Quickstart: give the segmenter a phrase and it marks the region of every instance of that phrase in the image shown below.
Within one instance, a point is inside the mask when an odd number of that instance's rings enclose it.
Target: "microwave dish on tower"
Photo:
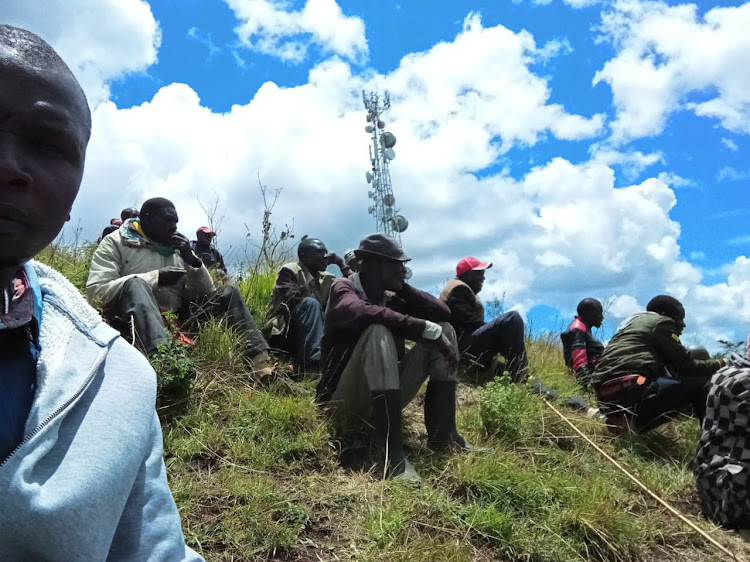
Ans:
[[[397,157],[394,148],[396,141],[396,137],[391,131],[384,131],[386,124],[382,116],[391,106],[389,95],[387,91],[382,95],[377,92],[368,92],[362,91],[363,101],[367,113],[365,130],[371,137],[370,153],[371,171],[366,172],[366,179],[370,189],[367,196],[375,203],[367,209],[375,220],[376,232],[383,233],[394,238],[401,244],[401,233],[407,229],[408,223],[407,219],[401,215],[399,209],[394,208],[395,202],[389,171],[389,164]],[[410,270],[407,275],[412,276]]]

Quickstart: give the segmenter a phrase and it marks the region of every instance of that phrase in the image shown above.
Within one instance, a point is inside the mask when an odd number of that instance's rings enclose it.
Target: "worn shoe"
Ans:
[[[581,397],[573,396],[566,402],[566,406],[571,409],[583,411],[588,409],[588,405]]]
[[[411,463],[405,458],[402,465],[403,469],[401,473],[391,477],[395,480],[401,481],[413,484],[417,484],[421,483],[421,478]]]
[[[559,393],[553,389],[545,385],[538,379],[534,379],[530,381],[530,388],[533,393],[538,394],[546,398],[553,400],[558,399]]]
[[[274,362],[267,352],[261,352],[248,360],[252,369],[254,374],[261,380],[272,376],[274,371],[275,364]]]

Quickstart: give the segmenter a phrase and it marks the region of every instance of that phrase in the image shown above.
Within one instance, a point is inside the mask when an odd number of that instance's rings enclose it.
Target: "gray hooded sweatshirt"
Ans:
[[[56,271],[31,261],[27,268],[37,275],[42,294],[42,317],[39,334],[41,351],[37,364],[37,387],[21,445],[5,459],[0,459],[0,560],[129,561],[201,561],[200,557],[185,545],[177,509],[169,490],[162,455],[162,432],[155,411],[156,379],[147,360],[101,320],[76,289]]]

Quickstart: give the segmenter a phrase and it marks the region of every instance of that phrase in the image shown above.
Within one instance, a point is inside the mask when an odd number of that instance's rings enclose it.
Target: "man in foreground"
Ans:
[[[343,277],[348,276],[351,272],[348,266],[335,253],[329,254],[325,245],[320,239],[306,238],[298,245],[298,261],[283,265],[276,280],[271,299],[268,315],[270,326],[270,343],[275,347],[283,349],[293,355],[301,365],[303,371],[319,371],[321,358],[320,345],[323,335],[324,315],[334,277],[326,268],[332,264],[338,265]]]
[[[91,304],[102,307],[105,315],[112,320],[118,319],[135,332],[135,344],[147,355],[154,353],[159,346],[170,341],[161,313],[162,308],[177,315],[181,324],[189,327],[208,317],[225,317],[228,326],[240,331],[244,336],[246,358],[259,377],[271,375],[273,366],[267,352],[269,348],[238,289],[229,285],[217,291],[206,267],[190,248],[189,240],[177,230],[178,216],[172,201],[156,197],[143,202],[139,218],[129,219],[115,232],[104,238],[93,255],[85,292]]]
[[[579,302],[577,309],[578,314],[565,331],[561,335],[565,364],[574,374],[577,380],[585,387],[590,386],[593,372],[597,362],[603,353],[604,345],[592,336],[592,327],[600,328],[603,321],[603,308],[601,302],[592,298],[586,298]]]
[[[676,413],[688,411],[702,422],[704,417],[710,378],[723,364],[722,360],[697,359],[684,347],[679,338],[684,328],[685,309],[675,297],[660,294],[648,303],[646,312],[635,314],[622,323],[606,347],[592,378],[592,383],[602,411],[607,417],[608,424],[617,432],[635,432],[644,433],[672,419]]]
[[[329,406],[343,425],[359,418],[369,420],[374,427],[378,451],[385,459],[386,473],[412,481],[420,479],[406,457],[403,444],[401,411],[416,395],[425,380],[429,378],[424,405],[424,417],[430,446],[437,448],[470,449],[456,427],[456,407],[457,353],[455,332],[449,323],[450,311],[441,301],[405,283],[405,264],[409,259],[395,240],[382,234],[373,234],[362,240],[356,253],[361,269],[349,278],[338,279],[333,283],[327,310],[322,345],[323,375],[318,385],[318,399]],[[409,352],[405,351],[404,340],[416,342]]]
[[[227,269],[222,255],[217,248],[213,247],[212,243],[217,233],[208,227],[202,226],[196,230],[196,240],[191,242],[191,249],[201,260],[208,269],[214,269],[224,276],[227,276]]]
[[[147,361],[102,320],[68,281],[51,269],[30,260],[54,239],[68,218],[81,181],[91,122],[87,100],[69,69],[49,45],[28,31],[0,24],[0,288],[0,491],[0,560],[200,560],[199,556],[185,545],[177,510],[169,490],[162,455],[162,435],[155,409],[156,379]]]
[[[484,307],[477,294],[482,290],[485,279],[485,270],[493,267],[491,262],[484,263],[473,257],[467,257],[460,260],[456,267],[456,277],[447,284],[440,296],[440,300],[446,303],[451,312],[451,323],[457,333],[459,350],[462,356],[485,368],[499,353],[505,358],[506,368],[513,382],[520,382],[527,376],[528,367],[524,338],[524,321],[518,312],[512,311],[500,315],[489,322],[485,322]]]

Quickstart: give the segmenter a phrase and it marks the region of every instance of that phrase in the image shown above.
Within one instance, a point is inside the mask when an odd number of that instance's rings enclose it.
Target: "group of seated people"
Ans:
[[[511,311],[487,323],[479,296],[489,264],[470,257],[458,261],[456,275],[437,298],[406,283],[406,254],[395,240],[379,233],[368,236],[342,260],[314,238],[299,245],[299,261],[281,268],[271,302],[268,324],[259,328],[237,288],[227,284],[217,289],[209,271],[210,229],[193,244],[177,231],[178,213],[170,200],[153,198],[101,239],[92,259],[85,299],[61,274],[31,259],[54,240],[68,219],[80,186],[91,128],[91,114],[84,93],[67,65],[47,43],[28,31],[0,24],[0,188],[0,358],[0,484],[4,503],[0,513],[0,560],[59,559],[142,559],[201,560],[185,543],[178,513],[167,483],[160,424],[155,409],[156,377],[145,357],[171,340],[161,314],[169,310],[187,330],[217,315],[242,334],[248,364],[261,378],[273,374],[268,339],[295,355],[305,370],[319,373],[316,399],[343,423],[363,418],[371,422],[387,474],[409,480],[420,478],[404,454],[401,411],[427,380],[423,414],[430,447],[458,451],[473,450],[456,428],[456,388],[459,360],[490,367],[496,354],[504,355],[504,368],[514,382],[522,382],[528,373],[523,320]],[[600,302],[582,301],[578,316],[563,338],[570,366],[594,392],[608,420],[618,427],[646,432],[686,408],[703,421],[703,432],[694,467],[706,513],[727,526],[748,526],[747,478],[750,454],[744,444],[750,398],[750,362],[716,360],[691,354],[680,342],[686,312],[677,299],[659,295],[642,312],[625,321],[603,351],[589,332],[603,320]],[[332,263],[342,274],[335,278],[324,270]],[[120,334],[134,334],[133,348]],[[101,309],[108,325],[91,304]]]
[[[561,336],[566,363],[583,385],[592,389],[609,426],[617,433],[645,433],[683,414],[693,415],[701,424],[702,433],[692,465],[703,510],[715,522],[730,528],[750,528],[750,498],[748,494],[748,476],[750,472],[750,442],[745,443],[750,417],[750,360],[735,355],[728,358],[712,359],[704,347],[686,348],[679,339],[685,326],[685,310],[681,302],[671,296],[660,295],[649,301],[645,312],[635,314],[621,323],[615,334],[605,347],[592,336],[591,329],[601,325],[603,314],[601,302],[586,298],[578,305],[578,315]]]
[[[237,288],[228,284],[217,290],[205,262],[177,229],[178,213],[170,200],[156,197],[145,201],[137,217],[126,219],[119,228],[102,239],[92,257],[85,296],[148,357],[172,339],[161,316],[165,310],[175,314],[181,329],[191,330],[208,317],[219,317],[244,334],[245,356],[253,371],[261,378],[271,375],[275,364],[268,353],[272,346],[292,354],[303,372],[319,375],[317,399],[344,424],[362,418],[372,423],[388,475],[414,480],[420,478],[406,458],[402,441],[401,409],[414,398],[425,380],[429,379],[425,399],[425,423],[431,447],[471,450],[456,428],[456,385],[460,355],[486,367],[498,353],[505,357],[505,367],[514,381],[522,381],[528,369],[524,339],[524,323],[518,312],[508,312],[485,324],[483,306],[477,295],[482,289],[485,271],[493,264],[466,257],[457,264],[456,276],[438,298],[413,287],[405,282],[407,257],[395,239],[377,233],[364,238],[357,249],[346,253],[350,263],[329,251],[321,240],[306,237],[298,246],[298,261],[283,265],[277,275],[265,323],[259,327]],[[338,278],[325,270],[335,264],[342,274]],[[407,339],[416,343],[407,351],[404,344]]]

